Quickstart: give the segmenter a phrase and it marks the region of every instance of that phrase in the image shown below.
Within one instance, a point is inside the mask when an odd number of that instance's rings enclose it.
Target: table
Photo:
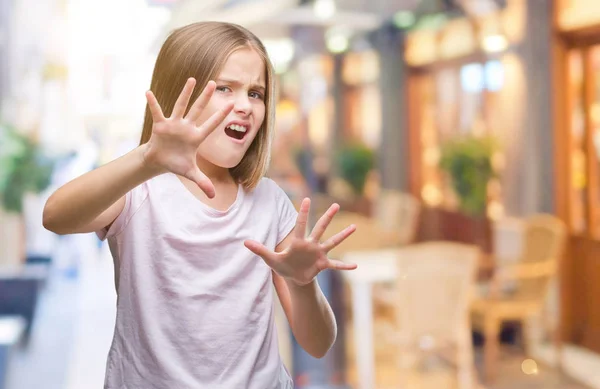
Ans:
[[[346,253],[343,257],[344,262],[354,263],[358,265],[357,270],[342,273],[351,288],[352,294],[352,303],[356,363],[358,374],[358,389],[375,389],[375,379],[373,331],[372,285],[376,283],[383,283],[394,282],[397,277],[396,259],[402,249],[382,250]]]

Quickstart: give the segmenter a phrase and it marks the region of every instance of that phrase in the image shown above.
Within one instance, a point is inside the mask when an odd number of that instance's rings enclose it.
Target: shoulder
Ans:
[[[176,176],[170,177],[169,172],[152,178],[142,183],[134,188],[127,194],[126,201],[130,207],[131,212],[135,213],[144,203],[151,207],[159,206],[165,204],[160,199],[172,199],[179,188],[175,184]],[[147,201],[152,198],[155,201]],[[172,203],[177,204],[177,202]]]
[[[279,185],[272,179],[267,177],[263,177],[258,184],[254,190],[255,193],[262,196],[266,195],[269,196],[277,196],[282,195],[283,191]]]
[[[175,174],[168,172],[154,177],[146,181],[139,186],[139,190],[148,193],[152,192],[153,195],[165,195],[170,196],[177,192],[181,191],[184,187]]]
[[[268,201],[273,203],[279,205],[287,203],[291,201],[290,197],[286,191],[272,179],[264,176],[252,192],[252,196],[257,200],[262,201]]]

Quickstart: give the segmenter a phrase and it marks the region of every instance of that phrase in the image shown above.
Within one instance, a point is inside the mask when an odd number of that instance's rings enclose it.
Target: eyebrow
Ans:
[[[237,86],[241,86],[243,85],[240,81],[232,79],[220,77],[216,80],[217,84],[219,82],[236,85]],[[263,92],[267,89],[264,85],[256,83],[253,83],[251,86],[252,89],[258,89],[262,91]]]

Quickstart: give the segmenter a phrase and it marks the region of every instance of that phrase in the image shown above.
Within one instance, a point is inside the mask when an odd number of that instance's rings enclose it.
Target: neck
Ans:
[[[215,185],[219,183],[231,183],[233,180],[228,168],[224,168],[213,164],[207,161],[199,156],[197,156],[197,164],[200,169]]]

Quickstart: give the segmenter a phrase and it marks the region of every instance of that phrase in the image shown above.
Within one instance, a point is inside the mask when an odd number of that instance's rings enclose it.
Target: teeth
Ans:
[[[247,131],[246,127],[239,125],[233,124],[229,126],[229,128],[236,131],[245,133]]]

